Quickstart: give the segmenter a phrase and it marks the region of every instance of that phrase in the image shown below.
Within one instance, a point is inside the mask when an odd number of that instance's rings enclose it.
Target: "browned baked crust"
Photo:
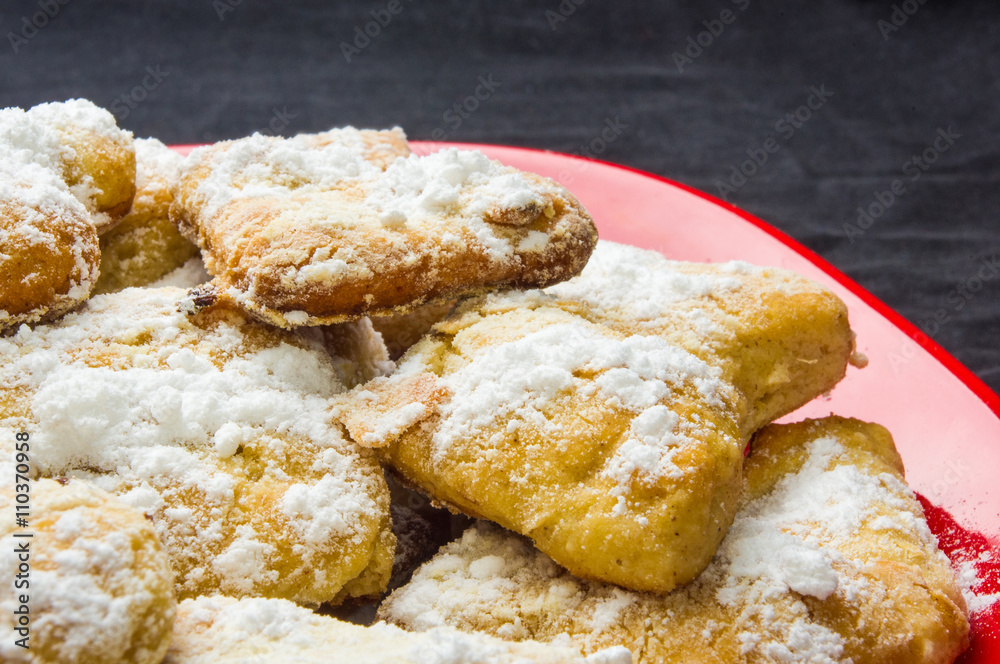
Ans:
[[[943,664],[952,662],[968,646],[969,628],[966,608],[955,575],[924,520],[921,507],[903,480],[902,465],[890,435],[882,426],[832,416],[791,425],[769,425],[755,439],[747,461],[736,521],[710,566],[694,583],[661,596],[630,592],[614,586],[573,577],[519,537],[482,522],[419,569],[409,583],[381,604],[379,616],[410,630],[426,630],[443,625],[519,640],[569,639],[589,652],[620,644],[632,649],[636,664],[673,663],[732,664],[736,663],[813,662],[867,664]]]
[[[401,313],[428,301],[504,287],[523,288],[549,285],[573,276],[583,267],[598,237],[592,220],[572,195],[552,181],[494,163],[480,153],[450,150],[422,157],[412,155],[387,163],[388,154],[401,152],[400,132],[361,132],[344,129],[330,131],[322,141],[312,134],[286,139],[255,136],[206,148],[193,154],[182,179],[170,216],[201,247],[208,270],[215,275],[215,296],[230,297],[260,318],[283,327],[326,324],[373,314]]]
[[[0,275],[0,331],[24,323],[30,324],[55,319],[87,299],[98,277],[99,250],[97,234],[115,224],[130,208],[135,191],[135,159],[131,133],[118,129],[110,113],[80,99],[39,105],[27,111],[17,108],[0,109]]]
[[[647,260],[651,279],[666,289],[652,294],[645,279],[624,269],[606,276],[587,272],[547,292],[502,293],[462,303],[401,359],[397,372],[348,394],[339,410],[349,433],[361,444],[379,447],[383,458],[410,482],[444,503],[467,514],[491,520],[532,538],[538,547],[575,574],[643,591],[666,592],[695,578],[710,561],[734,516],[744,445],[756,427],[831,388],[843,376],[854,341],[843,303],[826,288],[786,271],[738,264],[715,266],[672,262],[636,249],[602,244],[594,255],[598,266],[624,256],[633,266]]]

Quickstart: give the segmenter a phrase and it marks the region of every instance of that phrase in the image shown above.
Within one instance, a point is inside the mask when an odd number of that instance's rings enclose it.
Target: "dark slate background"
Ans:
[[[172,143],[212,142],[270,128],[287,135],[345,124],[404,127],[411,138],[509,144],[572,152],[594,137],[608,118],[629,126],[600,158],[657,173],[714,194],[737,166],[772,137],[778,150],[728,199],[805,243],[927,332],[994,388],[1000,388],[1000,270],[977,282],[982,261],[1000,258],[1000,17],[996,2],[817,0],[805,3],[722,0],[707,2],[613,2],[609,0],[483,1],[373,0],[342,2],[167,1],[5,0],[0,7],[0,106],[24,106],[81,95],[116,111],[121,126]],[[906,188],[860,236],[844,230],[897,179]],[[399,12],[347,62],[342,45],[387,7]],[[445,113],[475,91],[480,77],[500,83],[486,101],[465,119]],[[833,93],[804,123],[775,125],[808,100],[812,87]],[[923,171],[903,165],[932,146],[939,130],[958,135]],[[707,26],[720,33],[699,51],[690,45]],[[937,314],[948,319],[936,329],[926,324]],[[690,47],[689,62],[678,59]]]

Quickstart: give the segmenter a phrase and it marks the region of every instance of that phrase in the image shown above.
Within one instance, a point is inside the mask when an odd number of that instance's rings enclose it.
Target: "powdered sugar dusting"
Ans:
[[[7,279],[21,278],[8,287],[44,292],[50,288],[56,289],[47,302],[40,303],[30,311],[13,314],[0,306],[0,329],[16,322],[34,322],[48,315],[62,313],[86,298],[98,278],[97,239],[90,216],[83,204],[74,197],[60,177],[51,170],[36,163],[20,163],[0,159],[0,210],[6,221],[0,228],[0,272]],[[73,267],[64,275],[52,276],[50,263],[56,263],[68,253]],[[39,262],[25,275],[25,258],[31,256]],[[66,292],[58,292],[64,286]]]
[[[183,265],[168,273],[155,282],[149,284],[149,288],[174,287],[189,289],[210,282],[212,277],[207,271],[200,257],[196,256],[186,261]]]
[[[316,614],[284,600],[247,598],[238,600],[225,597],[203,597],[196,600],[187,600],[180,605],[173,643],[164,664],[188,664],[244,662],[251,658],[263,658],[272,663],[316,664],[329,661],[333,652],[338,660],[368,662],[372,664],[544,664],[630,664],[632,655],[623,648],[610,648],[586,657],[570,646],[545,645],[534,642],[511,643],[483,635],[462,632],[448,627],[438,627],[425,632],[408,632],[384,623],[363,627]]]
[[[111,113],[84,99],[73,99],[63,102],[44,103],[33,107],[27,111],[17,108],[0,109],[0,164],[17,169],[28,164],[34,164],[47,170],[61,181],[64,189],[71,191],[63,179],[66,166],[75,156],[74,149],[67,144],[63,134],[69,132],[86,131],[97,137],[126,148],[132,144],[132,134],[118,128]],[[92,212],[96,213],[93,201],[97,193],[92,178],[88,174],[72,188],[72,194]]]
[[[515,246],[488,222],[527,223],[543,211],[551,193],[545,184],[532,183],[521,173],[487,158],[482,152],[450,149],[425,156],[399,157],[384,169],[369,161],[359,146],[359,131],[351,127],[336,130],[336,140],[318,145],[312,136],[302,135],[287,139],[259,135],[193,151],[187,163],[194,164],[209,154],[210,171],[196,190],[204,206],[199,213],[207,220],[236,198],[277,197],[305,201],[307,196],[339,190],[359,192],[360,201],[350,214],[333,215],[331,205],[316,223],[351,225],[366,219],[385,228],[416,228],[440,224],[442,219],[459,220],[494,259],[505,260],[513,255]],[[334,256],[325,265],[313,260],[308,269],[331,273],[303,274],[302,279],[316,279],[357,267],[348,257]],[[526,251],[540,251],[548,240],[531,233],[521,243]],[[305,206],[302,215],[322,212]]]
[[[375,176],[381,169],[365,160],[359,147],[361,139],[358,130],[349,127],[337,130],[337,140],[318,146],[312,136],[304,135],[289,138],[269,137],[256,133],[249,137],[235,141],[196,149],[188,156],[188,163],[196,163],[206,154],[211,154],[209,175],[198,185],[198,192],[205,204],[203,213],[207,218],[228,202],[238,197],[282,196],[294,189],[297,195],[333,190],[344,180]]]
[[[72,150],[63,144],[60,134],[55,126],[50,122],[45,121],[51,112],[38,112],[30,113],[18,108],[5,108],[0,111],[0,141],[3,157],[0,161],[0,168],[16,169],[22,165],[33,164],[49,172],[49,178],[56,178],[68,192],[69,190],[62,178],[64,161],[72,157]]]
[[[168,189],[178,181],[184,159],[179,152],[171,149],[159,140],[154,138],[142,138],[134,140],[134,147],[136,154],[136,183],[137,189],[153,190],[158,189]]]
[[[514,249],[507,240],[499,236],[484,222],[490,213],[497,210],[514,210],[541,209],[545,201],[545,192],[537,185],[531,183],[519,172],[489,159],[482,152],[448,149],[422,157],[412,155],[405,159],[399,158],[368,186],[368,200],[378,210],[381,218],[393,219],[393,226],[436,224],[441,215],[462,217],[471,231],[493,256],[500,258],[510,256]],[[545,244],[534,235],[522,239],[526,249],[536,251]]]
[[[130,651],[138,654],[133,661],[153,662],[164,653],[174,615],[173,584],[167,559],[160,549],[155,534],[140,512],[128,509],[108,495],[78,480],[63,487],[50,480],[31,482],[33,538],[15,538],[12,519],[10,529],[3,528],[0,572],[7,581],[0,593],[0,658],[5,662],[35,662],[32,653],[46,652],[62,661],[79,661],[85,654],[122,662]],[[15,646],[15,641],[25,635],[15,635],[11,618],[15,609],[26,600],[16,601],[17,594],[30,596],[30,651]],[[30,573],[19,572],[18,544],[28,551]],[[13,511],[13,490],[0,496],[0,505]],[[13,587],[15,576],[28,582],[17,590]]]
[[[859,451],[822,430],[803,442],[804,461],[798,471],[781,474],[778,455],[758,462],[770,467],[761,478],[777,476],[777,482],[762,496],[744,502],[711,564],[697,580],[683,589],[659,597],[628,592],[611,585],[576,579],[520,538],[480,522],[418,570],[409,584],[394,592],[380,609],[380,616],[411,628],[426,630],[445,623],[499,634],[507,638],[559,639],[568,630],[571,640],[585,645],[630,642],[638,631],[646,641],[641,661],[656,661],[651,653],[674,652],[676,648],[710,651],[719,640],[735,645],[739,655],[750,661],[833,663],[846,661],[848,640],[856,634],[841,633],[803,598],[848,605],[882,606],[892,594],[891,579],[873,576],[867,549],[857,546],[878,531],[878,520],[894,513],[893,528],[942,566],[946,564],[916,506],[912,493],[894,473],[878,473],[848,460]],[[879,638],[879,626],[858,624],[858,639]],[[905,638],[906,620],[901,621],[892,638]],[[962,570],[970,586],[975,575],[966,565]],[[499,558],[502,563],[482,565],[485,557]],[[879,560],[878,542],[871,558]]]
[[[626,319],[629,325],[653,329],[665,325],[674,329],[679,323],[692,332],[689,341],[691,347],[699,346],[707,350],[726,341],[726,329],[718,323],[720,317],[712,312],[717,298],[732,295],[745,288],[747,277],[768,277],[768,287],[774,290],[790,291],[801,287],[802,279],[787,270],[757,267],[741,261],[714,264],[706,271],[705,265],[665,259],[658,252],[601,240],[580,276],[546,289],[552,295],[584,303],[598,315]]]
[[[982,588],[986,583],[985,579],[979,577],[977,570],[977,564],[993,562],[995,553],[988,551],[984,551],[974,560],[965,560],[957,563],[956,570],[963,595],[971,615],[975,616],[991,609],[1000,599],[1000,593],[986,593]]]
[[[653,321],[667,315],[677,315],[678,303],[732,291],[740,287],[740,280],[726,273],[727,264],[721,264],[716,271],[698,274],[679,270],[685,263],[667,260],[660,253],[603,240],[598,245],[580,276],[546,290],[558,296],[581,300],[602,311],[612,311],[624,307],[630,315],[641,321]],[[760,269],[742,263],[745,267],[737,273],[759,272]]]
[[[718,370],[687,352],[657,337],[633,336],[622,339],[605,335],[600,327],[560,323],[485,350],[467,364],[442,379],[454,397],[441,407],[442,421],[433,438],[437,463],[444,459],[455,440],[473,438],[499,419],[512,416],[508,430],[525,422],[544,430],[552,426],[545,414],[545,406],[575,390],[598,390],[600,399],[635,414],[626,442],[615,452],[603,472],[624,488],[636,471],[650,481],[663,476],[679,476],[681,471],[669,460],[679,445],[695,444],[688,428],[668,406],[659,403],[685,390],[694,392],[704,405],[722,408],[726,392]]]
[[[385,508],[376,497],[385,490],[374,463],[341,437],[328,412],[328,398],[345,390],[317,335],[291,335],[254,342],[261,332],[236,315],[201,329],[177,309],[182,289],[132,289],[91,299],[84,311],[67,316],[58,325],[19,330],[12,338],[0,341],[3,386],[22,391],[30,405],[34,465],[42,475],[71,474],[85,476],[144,510],[165,514],[156,525],[172,555],[197,555],[196,545],[220,551],[213,560],[209,555],[202,563],[221,578],[220,587],[243,592],[277,580],[267,561],[276,551],[246,523],[227,536],[224,523],[237,498],[234,492],[243,475],[229,463],[242,447],[252,443],[264,476],[285,485],[281,506],[288,526],[309,550],[322,551],[343,542],[364,543]],[[290,480],[282,460],[294,453],[308,463],[309,485]],[[182,507],[195,508],[198,528],[175,526],[193,518]],[[200,572],[193,570],[188,581],[196,582]]]

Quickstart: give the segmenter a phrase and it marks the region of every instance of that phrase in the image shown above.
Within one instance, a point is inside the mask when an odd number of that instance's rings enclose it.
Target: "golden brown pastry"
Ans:
[[[249,319],[241,310],[215,306],[192,317],[178,311],[183,289],[131,289],[92,298],[81,311],[0,341],[0,429],[31,431],[33,465],[42,476],[68,475],[88,479],[148,513],[170,556],[180,598],[216,593],[279,597],[310,604],[377,595],[388,582],[395,548],[389,515],[389,496],[381,468],[372,453],[344,440],[328,412],[328,400],[386,358],[376,335],[355,352],[362,359],[365,349],[379,349],[381,360],[372,357],[366,368],[345,369],[348,360],[333,361],[327,353],[328,343],[319,332],[288,333]],[[366,340],[361,322],[342,325],[349,339]]]
[[[695,338],[634,322],[583,300],[538,292],[501,294],[463,303],[403,357],[395,374],[351,392],[340,407],[340,416],[354,440],[375,448],[406,480],[453,509],[493,521],[531,538],[540,549],[578,576],[616,583],[635,590],[666,592],[695,578],[708,563],[734,516],[744,445],[756,427],[831,388],[844,373],[853,342],[843,303],[825,288],[786,272],[730,265],[716,267],[681,265],[695,274],[690,283],[662,295],[676,310],[669,320],[696,322],[701,336]],[[742,309],[725,309],[714,302],[743,295],[749,304]]]
[[[547,290],[551,295],[582,304],[586,316],[629,334],[653,334],[676,344],[703,359],[718,357],[725,378],[734,384],[750,410],[741,427],[746,435],[831,389],[844,377],[847,361],[860,366],[862,361],[855,353],[845,305],[833,292],[786,269],[757,266],[738,261],[720,264],[698,263],[668,260],[656,252],[602,240],[581,275]]]
[[[581,269],[597,240],[592,219],[566,190],[549,180],[505,167],[477,152],[446,151],[422,157],[401,155],[387,165],[386,155],[400,150],[401,132],[361,132],[350,128],[330,131],[322,141],[310,134],[287,139],[256,136],[211,146],[191,153],[170,215],[188,237],[197,239],[209,271],[217,277],[213,284],[214,297],[230,297],[258,317],[283,327],[324,324],[358,318],[366,314],[400,314],[425,302],[497,288],[545,286],[570,277]]]
[[[638,663],[833,662],[860,664],[934,664],[951,662],[967,647],[969,628],[965,606],[953,571],[924,520],[922,510],[904,481],[902,465],[888,431],[877,425],[833,417],[790,425],[769,425],[754,440],[746,465],[737,518],[711,564],[694,583],[663,596],[637,593],[571,576],[521,538],[483,522],[444,549],[380,607],[380,617],[409,629],[424,630],[446,625],[514,640],[570,640],[588,652],[618,644],[632,649]]]
[[[0,109],[0,275],[0,331],[25,323],[30,324],[54,319],[85,301],[97,280],[99,256],[97,234],[115,224],[130,208],[135,189],[135,164],[131,133],[118,129],[111,114],[82,99],[59,103],[41,104],[27,111],[17,108]]]
[[[115,228],[100,236],[100,277],[94,289],[94,294],[118,291],[124,288],[150,285],[199,255],[197,246],[183,237],[169,218],[169,209],[173,199],[173,189],[178,181],[182,156],[157,140],[149,138],[135,140],[137,192],[130,211]]]
[[[163,664],[223,664],[265,661],[271,664],[325,664],[332,661],[379,664],[631,664],[632,657],[625,648],[613,648],[585,657],[573,645],[546,645],[530,642],[512,643],[479,634],[469,634],[445,627],[421,633],[411,633],[383,623],[366,627],[319,615],[283,600],[267,599],[235,599],[227,597],[204,597],[181,602],[172,645]]]
[[[87,100],[74,99],[64,102],[56,102],[37,105],[27,111],[26,116],[32,124],[40,125],[57,133],[58,154],[48,154],[53,166],[57,166],[66,183],[91,214],[98,232],[102,233],[115,225],[130,209],[135,192],[136,161],[132,133],[119,129],[112,114]]]
[[[103,664],[111,661],[126,664],[159,664],[170,642],[176,610],[172,572],[154,529],[142,512],[85,482],[45,479],[6,486],[0,491],[0,507],[7,516],[0,527],[0,540],[4,553],[0,558],[0,637],[0,660],[10,663],[53,664]],[[14,527],[15,504],[31,508],[17,513],[26,517],[27,527]],[[14,469],[4,464],[4,483],[15,478]],[[15,500],[15,489],[29,501]]]
[[[30,324],[54,319],[84,302],[97,280],[100,256],[97,232],[86,209],[51,171],[33,164],[20,168],[18,176],[6,172],[0,167],[0,275],[0,331],[25,323]]]

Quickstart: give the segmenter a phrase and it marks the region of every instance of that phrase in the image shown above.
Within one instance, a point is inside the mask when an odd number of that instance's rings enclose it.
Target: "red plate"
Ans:
[[[976,562],[981,592],[1000,593],[1000,397],[930,338],[809,249],[758,219],[711,196],[651,174],[611,164],[551,152],[486,145],[413,142],[414,151],[423,155],[445,147],[477,149],[505,164],[553,178],[574,193],[593,216],[602,238],[656,250],[672,259],[715,262],[741,259],[754,264],[785,267],[827,286],[846,302],[860,350],[871,360],[864,370],[853,369],[828,398],[818,399],[783,419],[784,422],[836,414],[884,424],[892,433],[905,465],[908,482],[923,498],[929,521],[946,553],[958,562],[981,556]],[[973,646],[960,660],[963,664],[1000,662],[1000,607],[1000,603],[973,618]]]

